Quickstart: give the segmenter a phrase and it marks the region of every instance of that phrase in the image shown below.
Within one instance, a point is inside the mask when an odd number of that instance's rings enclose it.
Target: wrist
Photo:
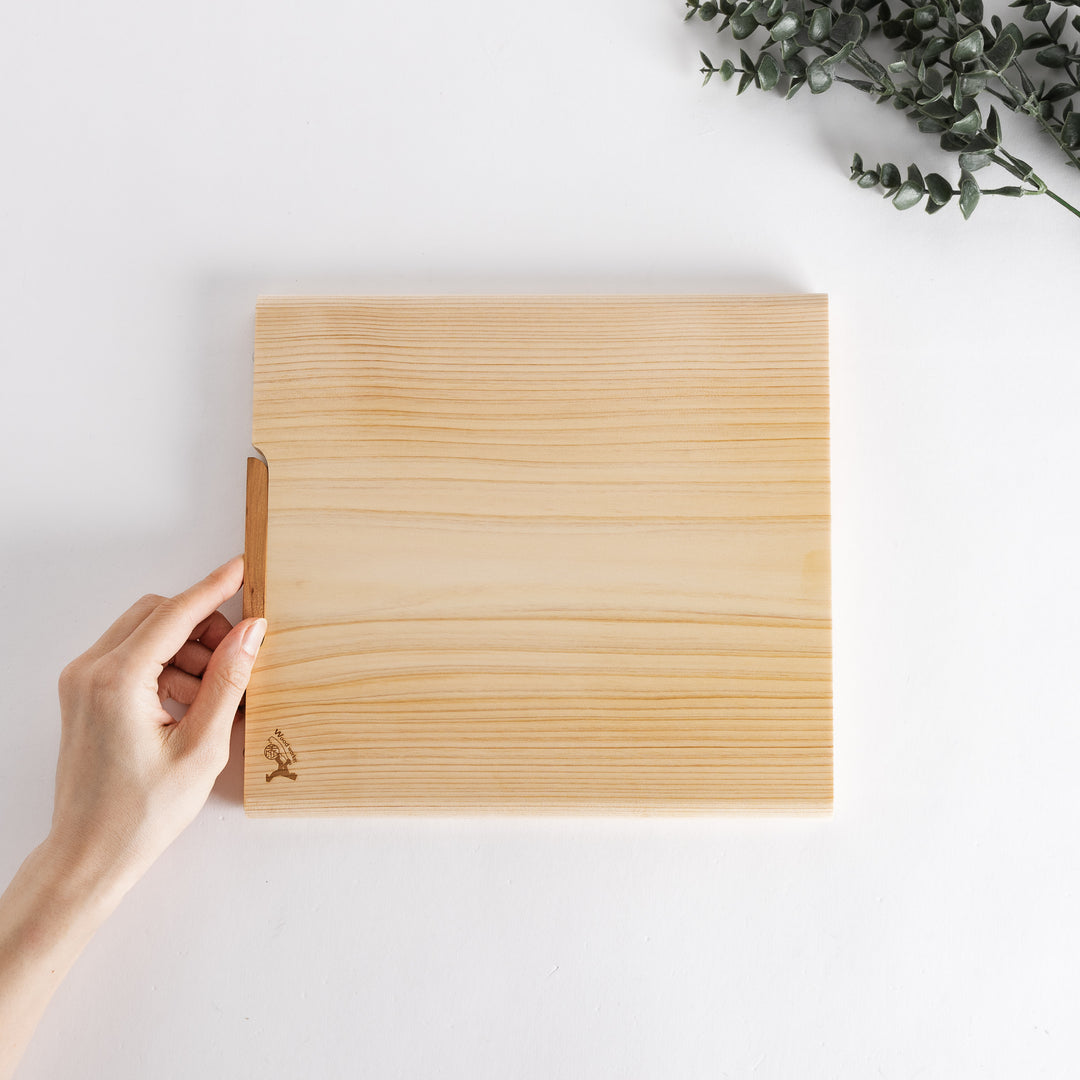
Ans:
[[[35,888],[61,911],[88,922],[100,923],[112,912],[139,875],[134,871],[129,871],[114,859],[106,857],[96,846],[68,839],[53,831],[30,855],[24,865]]]

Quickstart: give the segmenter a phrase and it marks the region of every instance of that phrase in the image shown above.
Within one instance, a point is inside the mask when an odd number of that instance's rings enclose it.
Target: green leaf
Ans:
[[[966,144],[962,149],[972,152],[987,150],[993,150],[996,145],[991,138],[983,132],[979,132],[974,136],[968,138]]]
[[[826,64],[822,56],[816,56],[807,67],[807,81],[813,95],[825,92],[831,87],[833,80],[832,72]]]
[[[851,168],[853,176],[858,173],[862,172],[864,167],[863,160],[860,154],[856,152],[853,156]]]
[[[771,38],[775,41],[782,41],[794,37],[798,32],[801,25],[798,16],[789,11],[783,14],[773,25],[770,31]]]
[[[725,59],[722,63],[719,72],[720,76],[723,81],[727,81],[731,79],[736,69],[734,63],[729,59]]]
[[[1017,54],[1018,48],[1014,39],[1010,36],[1004,34],[984,55],[984,63],[996,72],[1000,72],[1007,68]]]
[[[928,4],[915,9],[912,15],[912,20],[914,25],[921,30],[931,29],[937,25],[939,16],[937,8],[933,4]]]
[[[922,117],[917,122],[917,127],[921,132],[935,134],[946,131],[946,126],[942,121],[927,117]]]
[[[830,67],[834,67],[845,61],[850,56],[854,49],[855,45],[852,41],[847,41],[835,54],[823,58],[823,62]]]
[[[699,17],[705,21],[711,21],[718,13],[719,9],[717,4],[711,0],[707,0],[707,2],[702,4],[698,10]]]
[[[979,56],[983,50],[983,40],[981,30],[975,29],[959,40],[953,48],[952,55],[954,62],[962,62],[972,60]]]
[[[782,59],[787,60],[797,56],[803,47],[793,37],[780,41],[780,54]]]
[[[915,164],[909,164],[907,171],[907,182],[917,188],[921,192],[925,190],[925,184],[921,172]]]
[[[1002,137],[1002,132],[1000,119],[995,107],[991,106],[989,110],[986,125],[986,130],[991,138],[996,144],[1000,144]]]
[[[1058,83],[1041,96],[1041,100],[1048,102],[1055,102],[1069,98],[1080,91],[1080,86],[1076,86],[1068,83]]]
[[[922,198],[924,193],[922,189],[909,182],[905,182],[900,187],[893,199],[894,206],[899,210],[905,210],[917,205]]]
[[[961,0],[960,9],[961,13],[965,18],[974,23],[982,23],[984,15],[984,8],[982,0]]]
[[[852,12],[842,15],[834,21],[832,36],[833,40],[841,44],[858,43],[865,35],[868,28],[865,18],[859,12]]]
[[[929,39],[923,46],[923,58],[926,63],[930,64],[937,60],[948,48],[949,42],[947,38],[936,36]]]
[[[960,75],[960,87],[962,95],[968,97],[974,97],[984,91],[990,78],[996,75],[991,71],[975,71]]]
[[[829,38],[832,26],[832,10],[827,7],[818,7],[812,12],[808,33],[811,40],[815,42],[823,42]]]
[[[944,89],[944,81],[940,70],[935,67],[931,67],[920,80],[923,88],[930,100],[935,100],[940,97]]]
[[[1069,51],[1065,45],[1056,44],[1042,50],[1036,54],[1036,61],[1046,67],[1055,69],[1067,67]]]
[[[759,87],[763,90],[768,91],[775,87],[779,79],[780,73],[776,59],[769,52],[763,52],[759,57],[757,67],[757,78]]]
[[[869,171],[863,173],[857,180],[858,187],[867,188],[871,188],[876,186],[880,179],[879,174],[875,171]]]
[[[754,81],[755,76],[753,72],[746,72],[741,76],[736,93],[737,96],[743,93]]]
[[[881,168],[880,172],[881,184],[887,189],[893,189],[898,187],[901,183],[901,175],[896,165],[891,163],[886,163]]]
[[[922,111],[935,119],[952,121],[956,115],[956,111],[953,107],[950,102],[940,100],[926,103],[923,107]]]
[[[756,70],[755,63],[744,49],[740,49],[740,62],[744,70],[750,74],[754,74]]]
[[[1038,22],[1043,20],[1049,14],[1051,5],[1044,2],[1042,3],[1029,3],[1024,11],[1024,18],[1030,21]]]
[[[1061,133],[1061,141],[1063,146],[1072,149],[1080,146],[1080,113],[1074,111],[1065,120]]]
[[[731,25],[732,36],[737,40],[741,40],[747,38],[756,30],[758,25],[755,19],[751,15],[743,14],[732,16],[730,25]]]
[[[978,152],[962,152],[959,156],[959,163],[962,169],[969,172],[973,172],[986,166],[991,163],[991,154],[987,151],[980,151]]]
[[[959,188],[960,192],[959,203],[961,211],[965,220],[970,218],[978,203],[981,194],[978,184],[973,176],[968,172],[962,170]]]
[[[942,175],[935,173],[928,173],[925,178],[926,188],[931,201],[940,206],[944,205],[952,198],[952,190],[951,185]]]
[[[964,135],[972,135],[979,131],[981,124],[981,120],[979,112],[976,107],[959,120],[952,124],[949,130],[955,134]]]

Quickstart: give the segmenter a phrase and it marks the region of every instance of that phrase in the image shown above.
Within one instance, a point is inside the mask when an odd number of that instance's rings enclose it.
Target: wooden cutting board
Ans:
[[[269,631],[247,694],[245,809],[256,815],[455,811],[550,812],[829,812],[832,798],[830,548],[827,302],[824,296],[694,297],[264,298],[256,309],[253,441],[269,463],[250,466],[247,611],[268,617]]]

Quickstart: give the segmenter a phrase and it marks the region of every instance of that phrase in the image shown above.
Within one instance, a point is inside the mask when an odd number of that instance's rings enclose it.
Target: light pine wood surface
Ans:
[[[249,814],[337,814],[359,812],[682,812],[829,813],[832,803],[832,738],[827,300],[822,296],[262,298],[256,316],[253,442],[268,459],[264,601],[269,630],[247,693],[245,807]]]

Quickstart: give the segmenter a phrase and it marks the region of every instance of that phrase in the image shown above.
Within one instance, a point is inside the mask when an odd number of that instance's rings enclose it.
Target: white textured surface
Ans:
[[[398,5],[266,3],[9,7],[3,19],[0,107],[5,153],[0,214],[5,394],[0,397],[3,813],[0,872],[8,876],[47,829],[57,737],[57,672],[143,591],[175,591],[241,548],[254,297],[261,292],[380,293],[824,291],[832,297],[837,815],[832,821],[438,820],[246,821],[233,766],[200,819],[161,860],[85,953],[47,1015],[20,1075],[184,1079],[194,1076],[447,1077],[1063,1077],[1080,1057],[1075,776],[1080,747],[1075,670],[1080,649],[1076,322],[1080,223],[1043,200],[987,200],[966,226],[955,211],[901,214],[845,181],[850,153],[937,163],[899,117],[839,88],[826,99],[780,99],[699,83],[697,49],[724,56],[708,26],[683,24],[675,0],[587,6],[563,0],[528,10],[482,0]],[[1049,166],[1044,174],[1078,191],[1076,175]],[[1022,156],[1049,155],[1022,139]]]

